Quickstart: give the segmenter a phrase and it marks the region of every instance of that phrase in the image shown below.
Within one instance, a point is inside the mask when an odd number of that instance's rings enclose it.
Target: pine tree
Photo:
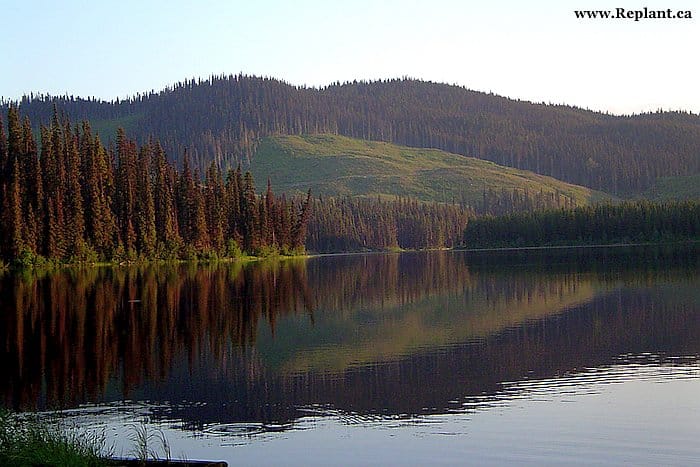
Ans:
[[[206,216],[207,224],[209,228],[209,236],[213,248],[219,252],[223,252],[225,244],[226,226],[226,208],[228,204],[227,195],[220,170],[216,164],[212,163],[207,171],[205,182],[205,196]]]
[[[179,250],[181,242],[178,226],[178,216],[175,198],[175,192],[174,181],[176,176],[173,169],[167,162],[165,154],[162,147],[159,142],[155,143],[153,155],[153,160],[155,179],[154,201],[156,232],[162,249],[170,252]]]
[[[6,135],[4,126],[3,121],[2,115],[0,115],[0,187],[1,189],[3,183],[8,179],[7,175],[8,173],[7,169],[9,160]],[[2,201],[2,193],[0,189],[0,202]]]
[[[156,249],[156,244],[157,240],[155,218],[155,206],[152,180],[150,171],[152,154],[152,143],[150,142],[142,146],[139,155],[137,175],[135,211],[136,219],[137,243],[137,248],[140,254],[149,257],[153,257]]]
[[[245,250],[249,252],[257,251],[260,246],[261,242],[260,234],[258,226],[260,225],[259,220],[258,204],[256,198],[254,181],[250,172],[246,172],[244,178],[241,193],[241,231]]]
[[[241,168],[239,164],[236,170],[229,170],[226,182],[226,189],[227,223],[227,237],[235,242],[240,246],[243,242],[241,222],[241,208],[242,192],[241,194],[242,182]]]
[[[134,143],[128,140],[123,129],[119,128],[117,132],[116,148],[118,165],[117,166],[117,174],[115,188],[116,197],[115,202],[117,218],[119,221],[121,242],[127,255],[132,256],[136,254],[136,244],[137,238],[134,224],[135,220],[136,188],[136,148]]]
[[[46,213],[45,231],[44,236],[46,242],[45,249],[46,256],[59,259],[66,259],[69,246],[69,233],[70,227],[67,222],[65,204],[67,179],[66,175],[63,128],[60,123],[57,111],[55,107],[50,128],[45,130],[42,135],[42,143],[41,162],[44,184],[44,189],[46,204],[44,209]]]
[[[78,140],[77,129],[75,135],[73,134],[70,123],[66,122],[64,130],[64,143],[67,185],[66,186],[67,195],[66,202],[66,217],[67,225],[70,226],[67,230],[67,239],[69,254],[78,257],[82,257],[86,249],[85,239],[85,224],[81,182],[79,181],[84,178],[81,172],[81,168],[80,155],[78,151]]]
[[[6,201],[6,197],[9,190],[8,184],[9,178],[7,174],[6,166],[8,165],[8,158],[7,142],[2,118],[0,115],[0,208],[4,213],[8,208]],[[5,242],[0,243],[0,257],[6,257],[9,255],[3,245]],[[0,225],[0,239],[6,238],[5,224]],[[0,213],[0,221],[5,221],[4,220],[4,216]]]
[[[276,219],[275,230],[278,244],[280,245],[284,253],[288,253],[292,250],[291,231],[291,220],[292,216],[291,212],[292,208],[291,203],[288,203],[284,194],[277,200],[276,207]]]
[[[89,125],[84,121],[80,144],[83,163],[85,180],[83,184],[87,240],[102,258],[110,258],[114,251],[115,241],[118,237],[118,231],[116,221],[111,208],[111,200],[109,192],[112,177],[111,164],[98,136],[92,137]]]
[[[177,199],[177,206],[178,222],[183,240],[185,244],[191,244],[194,235],[192,228],[191,214],[193,210],[193,201],[191,197],[192,186],[194,185],[188,157],[186,153],[183,163],[183,168],[178,178],[176,195]]]
[[[292,231],[292,246],[294,250],[303,251],[305,239],[306,239],[307,227],[311,214],[311,190],[309,189],[306,199],[302,205],[299,217]]]
[[[6,231],[6,238],[9,244],[4,245],[8,250],[6,256],[10,258],[17,258],[25,251],[26,245],[23,237],[23,233],[25,229],[22,209],[21,188],[23,185],[21,178],[19,159],[15,157],[13,163],[13,171],[9,186],[9,190],[6,194],[5,198],[6,202],[3,208],[4,217],[3,221]]]
[[[182,245],[189,247],[191,252],[226,251],[236,253],[237,248],[226,241],[244,245],[247,252],[254,253],[266,246],[274,246],[287,251],[302,248],[310,212],[310,192],[294,220],[295,203],[275,197],[269,179],[265,196],[256,196],[253,176],[248,171],[243,177],[240,168],[229,172],[225,183],[217,164],[210,165],[203,185],[197,168],[193,174],[187,157],[181,174],[168,162],[161,145],[150,141],[139,148],[121,128],[117,133],[116,144],[107,151],[86,121],[74,128],[66,118],[62,124],[56,110],[49,127],[41,126],[41,158],[32,133],[30,121],[26,117],[21,125],[18,112],[13,108],[8,114],[8,134],[5,138],[4,126],[0,121],[0,158],[2,174],[0,178],[0,255],[11,260],[25,254],[40,254],[59,260],[91,258],[95,253],[102,258],[141,257],[150,258],[162,254],[167,257],[180,254]]]
[[[261,223],[262,238],[266,244],[271,246],[276,245],[275,224],[274,218],[276,213],[275,206],[275,198],[271,186],[271,181],[268,177],[267,183],[267,187],[264,199],[264,207],[265,215],[262,216]]]
[[[197,169],[195,169],[194,178],[193,182],[189,188],[189,195],[192,200],[192,210],[190,217],[192,235],[191,243],[197,251],[207,251],[210,247],[210,241],[209,237],[204,196],[203,192],[199,185],[201,178]]]
[[[38,153],[37,145],[33,135],[30,120],[25,116],[23,127],[24,153],[23,157],[25,170],[23,175],[26,185],[24,196],[24,200],[26,216],[25,228],[26,228],[25,238],[27,247],[32,254],[38,254],[44,242],[43,236],[44,232],[43,226],[44,208],[43,178]]]

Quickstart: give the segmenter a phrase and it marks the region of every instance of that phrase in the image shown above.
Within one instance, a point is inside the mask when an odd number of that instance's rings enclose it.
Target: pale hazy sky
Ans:
[[[276,77],[291,83],[317,86],[339,81],[409,76],[421,79],[460,84],[469,88],[537,102],[564,103],[618,114],[663,109],[684,109],[700,114],[700,2],[691,0],[644,1],[626,0],[490,0],[368,1],[294,0],[198,1],[0,0],[0,15],[3,34],[0,43],[0,96],[14,99],[33,91],[114,99],[160,88],[186,78],[241,72]],[[639,9],[645,6],[654,9],[692,10],[693,20],[579,20],[574,17],[574,9]]]

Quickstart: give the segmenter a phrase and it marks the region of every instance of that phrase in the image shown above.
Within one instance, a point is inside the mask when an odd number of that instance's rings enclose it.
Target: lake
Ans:
[[[172,458],[226,460],[232,465],[502,465],[506,464],[557,465],[686,465],[700,462],[700,245],[667,247],[628,247],[482,252],[448,251],[327,256],[241,264],[85,268],[42,274],[6,274],[0,278],[0,333],[3,345],[1,392],[5,405],[20,411],[40,411],[41,417],[104,436],[116,455],[133,455],[136,431],[165,435]],[[154,436],[150,448],[162,456],[165,448]]]

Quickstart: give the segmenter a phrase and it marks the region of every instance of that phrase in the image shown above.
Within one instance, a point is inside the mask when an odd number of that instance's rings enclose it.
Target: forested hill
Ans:
[[[658,177],[700,174],[700,117],[692,114],[665,112],[632,116],[613,116],[570,107],[528,103],[473,91],[457,86],[407,79],[370,82],[337,83],[320,89],[296,87],[275,79],[236,75],[179,83],[160,92],[152,92],[124,101],[105,102],[71,97],[30,96],[21,100],[21,112],[35,122],[49,123],[55,107],[74,121],[87,119],[104,134],[111,135],[120,125],[142,142],[152,135],[162,141],[168,153],[182,160],[186,148],[193,162],[205,168],[211,160],[218,160],[224,168],[254,157],[259,139],[267,135],[332,133],[370,140],[386,141],[408,146],[437,148],[535,172],[615,194],[629,194],[649,188]]]

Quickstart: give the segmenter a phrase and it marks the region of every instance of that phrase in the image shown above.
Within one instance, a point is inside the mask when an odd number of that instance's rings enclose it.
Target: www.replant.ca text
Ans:
[[[670,9],[662,10],[650,9],[646,7],[642,9],[635,9],[617,8],[610,10],[574,10],[575,17],[578,19],[589,19],[591,20],[600,19],[604,20],[609,19],[621,19],[639,21],[643,20],[666,19],[676,20],[679,19],[693,19],[692,11],[688,10],[676,10]]]

